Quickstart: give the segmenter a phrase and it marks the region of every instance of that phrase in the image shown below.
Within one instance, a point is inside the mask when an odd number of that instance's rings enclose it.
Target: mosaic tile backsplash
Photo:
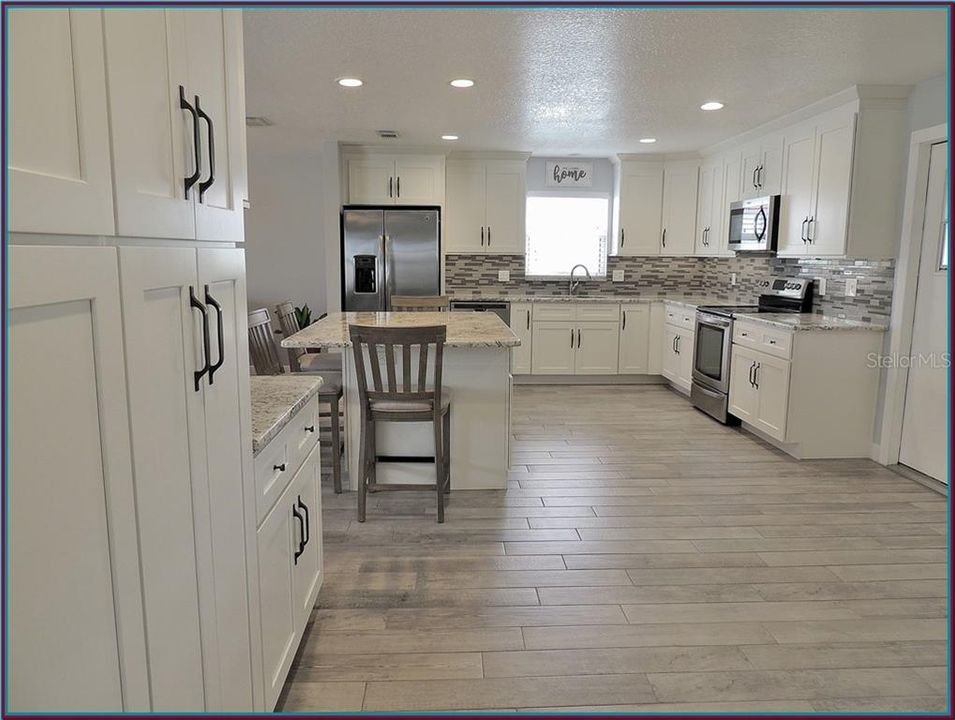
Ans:
[[[713,258],[679,257],[610,257],[607,278],[582,282],[577,293],[584,297],[657,296],[668,294],[703,295],[740,303],[754,303],[758,294],[756,281],[771,276],[806,276],[826,279],[826,296],[819,296],[817,281],[814,294],[814,312],[863,320],[887,320],[891,311],[894,270],[894,260],[753,257]],[[510,293],[533,295],[567,294],[567,280],[526,279],[523,255],[480,255],[448,254],[446,258],[446,290],[457,296]],[[858,279],[857,296],[845,298],[845,280],[850,277]],[[624,270],[625,282],[613,283],[610,279],[614,270]],[[509,270],[511,279],[503,283],[497,279],[499,270]],[[737,286],[730,284],[733,272],[737,275]]]

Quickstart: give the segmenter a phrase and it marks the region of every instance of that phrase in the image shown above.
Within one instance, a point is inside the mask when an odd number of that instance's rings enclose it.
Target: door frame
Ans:
[[[901,237],[894,282],[889,335],[882,349],[889,359],[911,355],[918,281],[931,149],[932,145],[948,140],[948,123],[912,132],[911,137]],[[899,464],[904,408],[909,368],[890,365],[885,370],[885,390],[878,449],[874,448],[873,456],[881,465]]]

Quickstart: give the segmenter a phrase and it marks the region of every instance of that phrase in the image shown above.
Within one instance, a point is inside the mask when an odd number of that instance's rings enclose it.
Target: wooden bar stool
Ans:
[[[392,311],[430,311],[434,312],[449,311],[450,305],[449,296],[392,296],[390,302]]]
[[[354,355],[361,413],[360,453],[358,487],[358,522],[365,522],[367,492],[381,490],[435,490],[437,499],[437,522],[444,523],[444,495],[450,491],[450,394],[442,387],[443,349],[446,338],[446,325],[399,328],[384,328],[350,325],[349,329]],[[429,420],[433,423],[435,451],[434,459],[436,478],[435,484],[376,484],[376,422],[420,422]],[[434,381],[430,387],[426,384],[430,346],[434,346]],[[413,359],[412,348],[418,346],[416,363]],[[400,383],[398,361],[400,355]]]

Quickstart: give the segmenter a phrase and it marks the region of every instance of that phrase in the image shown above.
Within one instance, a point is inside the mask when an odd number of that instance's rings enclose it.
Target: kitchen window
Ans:
[[[528,193],[526,210],[526,277],[568,276],[575,265],[584,264],[594,278],[606,276],[608,250],[607,246],[610,200],[609,195],[589,193],[570,194]]]

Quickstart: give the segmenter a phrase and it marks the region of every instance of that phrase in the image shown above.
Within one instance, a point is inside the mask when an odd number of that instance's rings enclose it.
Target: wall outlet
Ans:
[[[857,293],[858,278],[847,278],[845,286],[845,293],[846,297],[855,297]]]
[[[616,283],[617,282],[624,282],[625,278],[625,274],[624,270],[620,269],[614,269],[612,275],[612,281]]]
[[[510,280],[510,274],[509,270],[498,270],[498,280],[502,282],[506,282]]]
[[[822,296],[826,295],[826,278],[814,278],[817,284],[818,290],[818,295]]]
[[[735,273],[731,273],[731,286],[736,286],[737,284],[737,273],[733,272]]]

